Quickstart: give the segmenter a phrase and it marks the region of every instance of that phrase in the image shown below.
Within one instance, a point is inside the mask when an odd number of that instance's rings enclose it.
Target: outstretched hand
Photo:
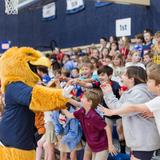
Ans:
[[[106,115],[109,116],[113,116],[114,114],[113,115],[113,110],[109,109],[105,107],[100,104],[98,106],[98,110],[102,112]]]
[[[144,112],[140,114],[140,116],[146,119],[153,118],[154,116],[152,112]]]
[[[100,86],[102,90],[104,95],[107,94],[111,93],[112,91],[111,85],[107,82],[108,83],[105,82],[100,85]]]
[[[62,93],[65,98],[71,98],[72,97],[71,92],[73,90],[74,86],[68,86],[64,87],[64,88]]]

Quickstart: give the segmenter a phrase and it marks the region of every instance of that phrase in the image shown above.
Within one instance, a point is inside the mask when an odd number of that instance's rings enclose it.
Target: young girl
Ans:
[[[109,55],[113,57],[114,56],[116,55],[119,49],[118,48],[118,42],[112,42],[111,44],[111,48],[109,54]]]
[[[152,157],[154,151],[160,148],[160,138],[156,129],[156,127],[155,122],[153,118],[145,119],[137,113],[133,113],[135,114],[131,114],[124,116],[122,116],[122,120],[125,138],[127,146],[130,147],[133,152],[133,155],[137,158],[141,159],[142,160],[150,160]],[[115,98],[115,97],[112,92],[112,90],[109,84],[103,85],[102,89],[104,94],[105,101],[108,106],[113,109],[117,108],[121,108],[127,103],[131,103],[135,104],[144,103],[149,100],[153,99],[153,95],[147,90],[147,87],[145,83],[147,79],[146,71],[142,68],[141,67],[131,66],[133,67],[128,67],[122,77],[123,83],[127,86],[129,90],[123,93],[119,100]]]
[[[114,56],[112,60],[113,60],[113,68],[112,66],[113,70],[112,80],[113,80],[117,82],[121,85],[122,85],[121,76],[123,73],[125,69],[124,64],[124,59],[122,55],[120,54],[118,54]]]
[[[148,72],[148,78],[147,85],[149,90],[157,95],[157,97],[156,97],[148,102],[147,102],[143,104],[130,104],[118,109],[112,110],[107,109],[103,107],[102,109],[106,115],[110,116],[115,115],[121,115],[128,114],[134,112],[140,112],[142,113],[147,112],[152,112],[155,119],[158,130],[160,136],[160,106],[159,108],[160,100],[160,76],[156,73],[160,73],[160,65],[154,64],[153,65],[149,67]]]

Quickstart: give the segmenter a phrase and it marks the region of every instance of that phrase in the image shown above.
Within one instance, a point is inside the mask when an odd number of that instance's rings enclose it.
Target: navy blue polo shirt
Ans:
[[[5,146],[17,148],[19,149],[30,150],[34,149],[34,143],[33,145],[34,135],[34,114],[29,108],[31,97],[32,88],[21,82],[16,82],[9,84],[6,89],[5,96],[5,103],[4,112],[2,118],[0,122],[0,140]]]

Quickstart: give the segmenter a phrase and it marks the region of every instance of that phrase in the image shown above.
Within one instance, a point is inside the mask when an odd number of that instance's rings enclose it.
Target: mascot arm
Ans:
[[[47,111],[51,110],[60,109],[66,108],[65,105],[69,100],[70,99],[65,98],[62,94],[62,89],[55,89],[42,86],[38,85],[37,85],[33,87],[31,100],[30,105],[30,109],[34,111]]]

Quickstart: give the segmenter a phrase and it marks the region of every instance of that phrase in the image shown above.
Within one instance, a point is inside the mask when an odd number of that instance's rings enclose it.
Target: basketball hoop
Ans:
[[[17,15],[18,13],[18,0],[5,0],[5,13],[9,15]]]

